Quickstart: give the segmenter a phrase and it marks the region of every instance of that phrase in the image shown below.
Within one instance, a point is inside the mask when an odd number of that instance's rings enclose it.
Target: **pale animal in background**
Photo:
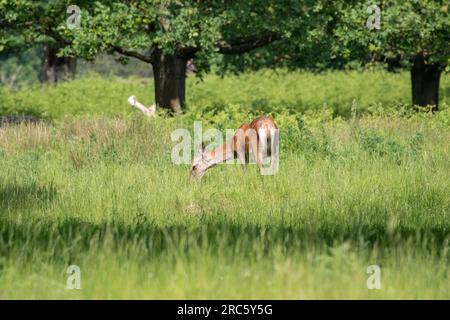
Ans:
[[[155,117],[156,109],[156,105],[154,104],[149,107],[146,107],[141,103],[137,100],[136,96],[133,95],[128,98],[128,102],[131,106],[136,108],[149,117]]]

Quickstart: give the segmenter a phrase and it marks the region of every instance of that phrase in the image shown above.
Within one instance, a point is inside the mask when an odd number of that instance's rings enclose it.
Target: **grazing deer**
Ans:
[[[142,112],[147,116],[150,117],[155,117],[156,107],[156,105],[154,104],[148,108],[138,101],[137,100],[136,96],[133,95],[128,98],[128,103],[132,106],[138,109]]]
[[[202,144],[193,160],[190,171],[190,179],[194,180],[202,177],[207,170],[230,159],[238,159],[242,165],[250,162],[251,152],[256,159],[256,162],[262,175],[273,174],[278,170],[278,128],[273,119],[267,116],[259,116],[249,123],[242,124],[232,138],[221,146],[218,147],[209,152],[205,152],[204,144]],[[270,171],[269,174],[264,166],[264,155],[270,156]]]

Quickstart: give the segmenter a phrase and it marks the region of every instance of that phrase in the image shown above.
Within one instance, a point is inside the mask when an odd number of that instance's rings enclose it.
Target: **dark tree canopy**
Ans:
[[[176,0],[112,1],[54,1],[5,0],[0,3],[0,50],[42,44],[50,55],[43,62],[66,65],[77,56],[91,61],[101,53],[115,54],[122,63],[132,57],[153,65],[156,104],[178,113],[185,103],[185,77],[187,60],[194,58],[199,73],[208,71],[213,60],[221,71],[231,70],[238,73],[247,68],[278,67],[323,69],[341,67],[349,62],[358,61],[365,63],[389,62],[391,66],[404,67],[411,71],[413,103],[421,106],[432,105],[437,109],[440,73],[449,65],[450,22],[447,1],[415,0],[411,1],[387,0],[374,7],[374,3],[370,1],[332,1],[321,0],[287,1],[263,0],[233,1],[180,1]],[[77,5],[80,9],[80,26],[75,28],[68,26],[68,5]],[[368,28],[367,21],[376,21],[377,9],[379,14],[379,27]]]
[[[7,50],[14,50],[17,52],[23,52],[31,47],[38,47],[42,48],[41,73],[40,77],[43,82],[56,82],[74,74],[76,67],[76,58],[69,56],[63,57],[59,55],[60,50],[69,44],[70,39],[66,38],[60,31],[67,18],[67,9],[70,5],[72,1],[55,1],[57,0],[43,1],[13,0],[5,0],[0,2],[0,52]],[[90,6],[90,1],[79,1],[80,5]]]
[[[381,3],[379,7],[379,28],[371,28],[367,27],[367,21],[374,18],[376,11],[368,9],[373,3],[369,1],[346,1],[334,6],[338,14],[333,22],[334,26],[331,38],[333,56],[349,61],[357,59],[365,63],[397,61],[399,65],[411,71],[412,90],[413,104],[421,106],[433,105],[433,110],[437,110],[438,104],[439,81],[442,70],[448,69],[450,58],[450,28],[449,5],[448,1],[434,1],[416,0],[412,1],[388,0]]]
[[[60,33],[71,39],[70,45],[63,50],[66,54],[81,56],[87,59],[92,59],[103,52],[120,54],[123,60],[132,57],[152,64],[155,77],[155,98],[158,105],[179,113],[185,101],[185,92],[184,75],[186,71],[186,62],[194,56],[201,72],[208,71],[210,58],[217,54],[236,55],[251,51],[281,40],[290,38],[305,26],[307,9],[314,1],[264,1],[260,0],[238,1],[97,1],[91,10],[83,11],[81,28],[71,30],[63,27]]]

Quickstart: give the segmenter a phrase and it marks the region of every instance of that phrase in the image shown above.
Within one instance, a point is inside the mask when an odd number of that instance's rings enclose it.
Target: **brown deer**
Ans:
[[[191,180],[199,179],[204,175],[207,170],[218,164],[231,159],[238,159],[241,164],[244,165],[251,162],[251,155],[256,158],[256,162],[262,175],[273,174],[278,170],[278,128],[273,119],[268,116],[259,116],[249,123],[242,124],[231,139],[220,146],[206,153],[203,143],[193,160],[190,171],[190,176]],[[270,169],[269,174],[264,166],[264,155],[270,157]]]

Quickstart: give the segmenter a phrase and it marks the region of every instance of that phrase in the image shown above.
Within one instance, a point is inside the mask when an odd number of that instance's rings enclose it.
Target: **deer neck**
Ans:
[[[230,140],[222,145],[218,147],[217,147],[208,153],[204,156],[205,170],[206,170],[216,165],[224,162],[234,157],[234,152],[231,145],[232,141]]]

